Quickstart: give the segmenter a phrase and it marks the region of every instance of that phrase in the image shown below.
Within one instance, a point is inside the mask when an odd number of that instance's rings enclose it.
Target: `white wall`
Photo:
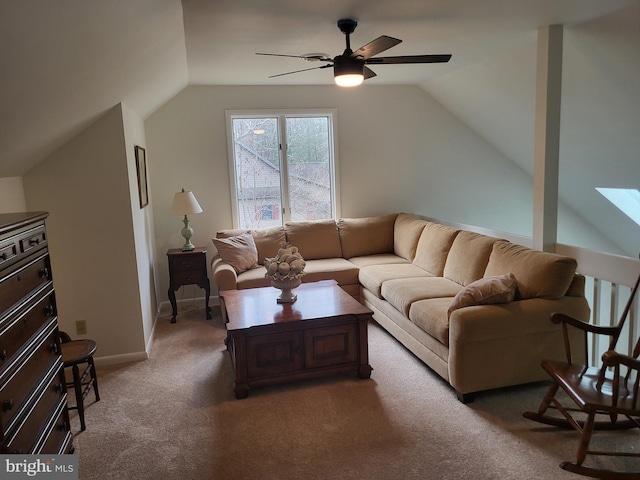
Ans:
[[[165,250],[182,245],[180,218],[168,214],[173,194],[182,187],[193,191],[205,212],[191,217],[195,244],[214,250],[211,240],[217,230],[232,227],[228,169],[225,110],[272,108],[337,108],[341,211],[344,217],[407,211],[525,235],[531,235],[531,178],[419,88],[411,86],[367,86],[357,89],[342,89],[332,86],[245,87],[221,86],[191,86],[184,90],[146,120],[150,174],[153,178],[154,220],[156,234],[159,300],[165,302],[168,283]],[[189,292],[184,296],[202,295]]]
[[[133,227],[130,181],[131,162],[123,127],[123,108],[119,105],[110,110],[79,135],[23,177],[28,210],[44,210],[50,212],[47,222],[49,241],[60,326],[73,337],[79,337],[75,332],[75,320],[86,320],[88,331],[86,337],[95,339],[98,344],[97,356],[112,356],[121,360],[146,358],[145,348],[136,246],[136,234]],[[127,114],[127,123],[136,120]]]
[[[135,154],[135,145],[146,149],[146,140],[143,120],[132,111],[123,105],[122,109],[124,124],[125,146],[129,184],[129,192],[135,248],[143,334],[146,352],[150,352],[152,337],[158,306],[155,288],[156,282],[156,275],[154,262],[155,242],[153,219],[153,203],[152,194],[148,194],[148,206],[140,207],[137,164]],[[152,180],[147,178],[148,186]]]
[[[640,188],[640,3],[636,2],[630,6],[596,19],[564,27],[559,189],[560,199],[558,231],[558,242],[621,255],[637,257],[640,227],[619,211],[595,190],[597,186]],[[495,56],[488,61],[479,62],[429,81],[423,88],[466,124],[526,172],[533,174],[533,158],[535,106],[536,34],[532,29],[529,43],[518,50]]]
[[[23,186],[22,177],[8,177],[4,178],[0,178],[0,213],[9,213],[26,211],[26,203]]]

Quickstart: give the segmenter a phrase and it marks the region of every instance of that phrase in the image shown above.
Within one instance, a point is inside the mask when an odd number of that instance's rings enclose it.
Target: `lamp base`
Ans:
[[[193,234],[193,229],[189,225],[189,221],[187,215],[185,215],[183,221],[185,226],[181,231],[181,235],[185,238],[185,242],[181,249],[183,251],[190,251],[195,249],[195,245],[191,243],[190,239]]]

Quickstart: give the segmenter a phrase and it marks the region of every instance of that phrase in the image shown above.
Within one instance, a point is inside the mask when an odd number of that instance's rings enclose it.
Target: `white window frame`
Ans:
[[[285,109],[229,110],[225,111],[227,130],[227,138],[232,217],[234,229],[239,227],[238,195],[236,183],[236,168],[234,154],[233,129],[233,118],[278,118],[281,163],[280,180],[282,187],[282,201],[288,206],[289,204],[287,182],[288,176],[287,167],[287,144],[281,140],[285,137],[285,117],[327,117],[329,124],[329,148],[332,160],[330,161],[331,191],[332,218],[337,220],[340,216],[340,195],[338,151],[337,147],[338,143],[337,136],[338,132],[337,123],[337,109],[327,108],[319,109]],[[290,207],[287,207],[282,216],[283,224],[291,219]]]

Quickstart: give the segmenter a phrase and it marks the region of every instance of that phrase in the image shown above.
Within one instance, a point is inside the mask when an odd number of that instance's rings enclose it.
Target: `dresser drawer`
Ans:
[[[0,323],[0,370],[8,367],[31,338],[34,337],[41,328],[56,315],[55,298],[52,286],[50,285],[35,296],[32,301],[28,303],[13,316],[7,318],[5,322]]]
[[[64,454],[71,453],[68,450],[71,445],[72,435],[69,428],[69,424],[68,413],[65,402],[61,402],[55,412],[55,417],[48,430],[42,446],[37,449],[37,454]]]
[[[4,237],[0,239],[0,272],[5,269],[28,256],[47,246],[47,240],[45,226],[43,222],[41,223],[19,228]]]
[[[54,318],[46,328],[20,359],[23,363],[16,369],[11,369],[3,374],[2,382],[0,388],[0,430],[3,435],[11,429],[23,411],[29,407],[28,400],[42,380],[43,372],[50,371],[54,363],[60,359],[57,324]]]
[[[15,271],[10,275],[0,280],[0,312],[6,312],[10,315],[14,307],[25,297],[47,283],[51,281],[51,271],[49,257],[45,252],[44,254],[17,267]]]
[[[29,253],[40,248],[44,247],[46,244],[46,235],[44,226],[39,227],[27,233],[29,234],[19,240],[21,253]]]
[[[171,261],[171,268],[173,272],[178,272],[201,271],[203,266],[203,261],[206,266],[206,258],[204,254],[197,253],[199,254],[183,254],[177,257],[172,257],[170,261]]]
[[[204,281],[205,277],[204,273],[201,271],[187,271],[185,272],[175,272],[173,275],[173,281],[175,285],[187,285],[201,283]]]
[[[17,242],[11,242],[8,244],[0,244],[0,267],[1,267],[17,257],[18,253],[18,246]]]
[[[24,420],[8,438],[3,446],[3,450],[9,453],[15,453],[26,454],[33,453],[36,447],[44,442],[52,416],[59,410],[60,405],[64,405],[66,398],[66,391],[61,374],[62,360],[54,364],[51,372],[51,376],[44,389],[39,389],[36,393],[37,401],[30,410]]]

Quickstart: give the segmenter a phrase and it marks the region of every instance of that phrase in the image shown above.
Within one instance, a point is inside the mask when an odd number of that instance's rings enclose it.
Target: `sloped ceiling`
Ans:
[[[112,106],[124,102],[141,116],[146,116],[188,84],[185,43],[181,3],[176,0],[140,0],[130,1],[76,0],[57,2],[45,0],[0,2],[0,63],[2,70],[0,77],[0,177],[20,176],[75,135]]]
[[[338,18],[356,18],[360,23],[351,38],[354,49],[384,34],[404,40],[384,55],[447,53],[454,55],[449,63],[424,65],[386,65],[373,68],[378,75],[366,84],[418,84],[525,170],[531,172],[536,29],[543,25],[565,24],[565,51],[571,52],[569,75],[593,77],[607,93],[600,100],[626,102],[630,107],[620,118],[608,120],[615,126],[597,151],[587,142],[581,151],[579,141],[607,128],[607,122],[598,116],[600,103],[575,110],[593,92],[572,89],[563,100],[563,129],[568,143],[563,144],[567,170],[575,169],[575,162],[589,162],[585,167],[602,169],[602,160],[612,143],[628,164],[638,146],[630,138],[637,133],[637,115],[638,63],[624,65],[624,59],[638,54],[637,44],[631,45],[601,34],[589,21],[623,11],[627,18],[627,29],[638,29],[638,0],[393,0],[240,0],[137,0],[133,1],[75,0],[28,0],[0,3],[0,178],[23,174],[108,109],[121,101],[144,118],[189,84],[239,85],[332,84],[332,70],[318,70],[269,79],[270,75],[316,66],[301,59],[255,56],[258,51],[294,55],[321,52],[335,57],[345,49],[344,37],[335,25]],[[578,212],[586,199],[576,194],[569,202]],[[572,121],[587,116],[593,120],[572,130]],[[630,175],[628,170],[619,173],[628,184]],[[612,50],[621,52],[618,59],[609,55]],[[580,77],[565,79],[580,85]],[[613,74],[599,79],[600,71]]]

